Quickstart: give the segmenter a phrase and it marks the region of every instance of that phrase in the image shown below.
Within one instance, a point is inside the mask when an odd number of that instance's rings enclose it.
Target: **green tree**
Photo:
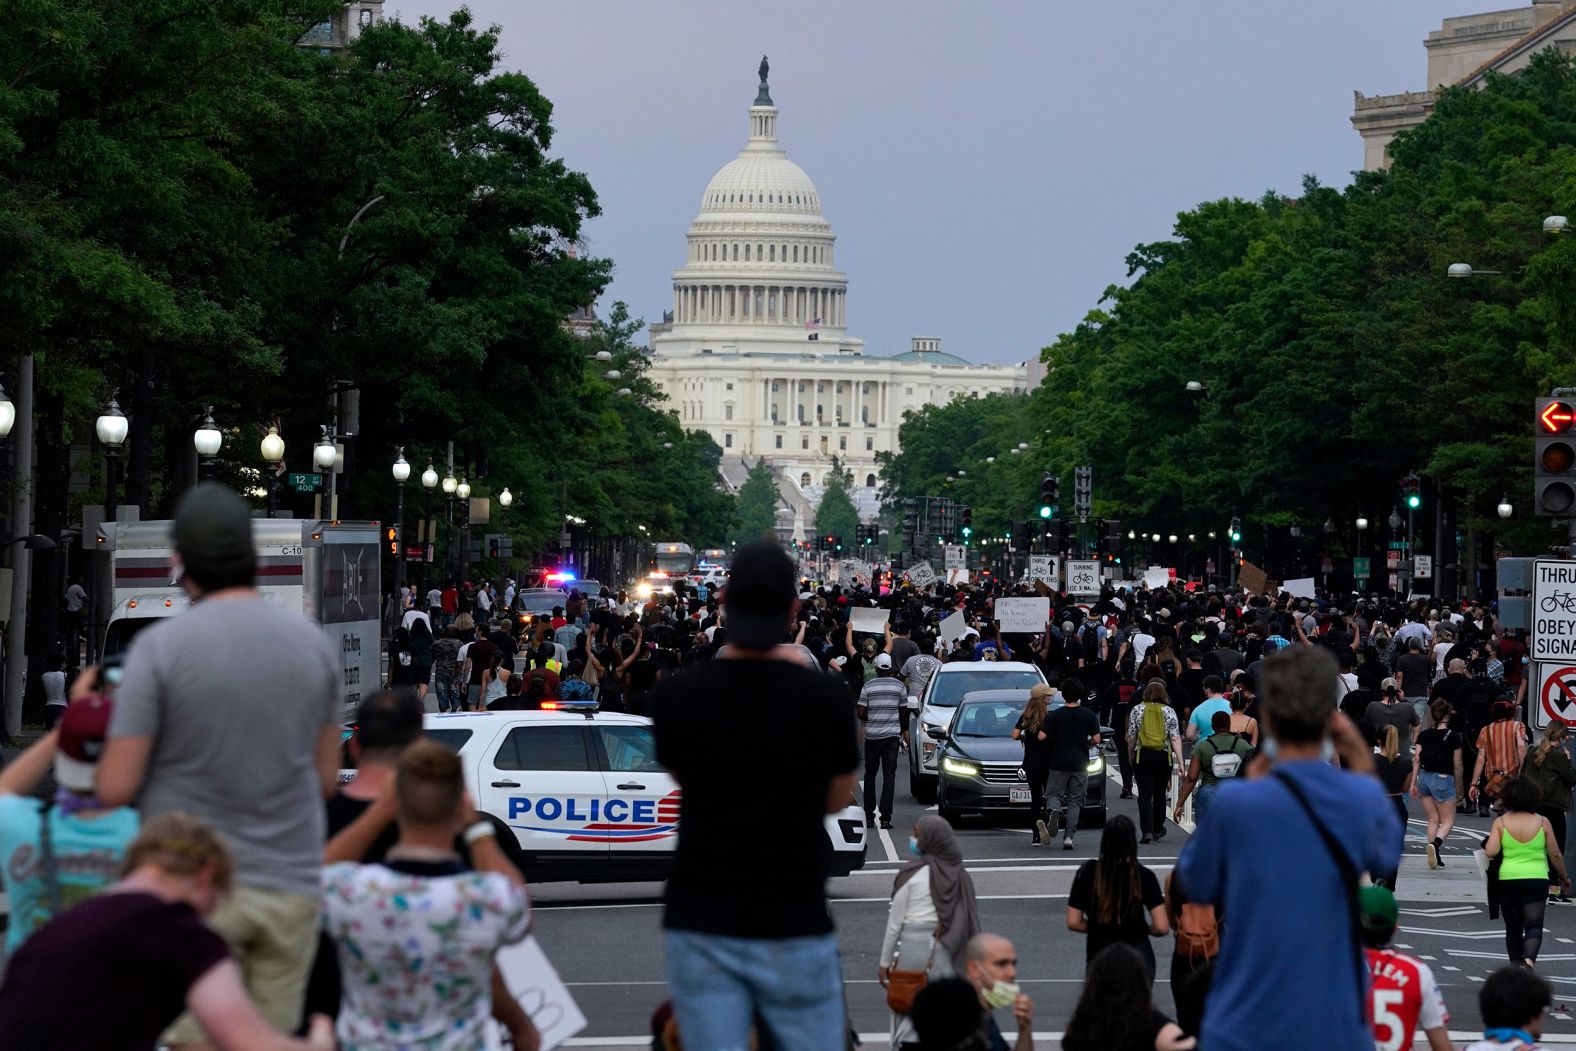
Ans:
[[[738,494],[734,526],[730,538],[735,544],[744,545],[774,535],[778,497],[778,490],[774,473],[759,459],[751,468]]]
[[[848,491],[850,476],[838,459],[834,456],[825,487],[816,511],[815,524],[816,532],[821,535],[834,535],[842,538],[845,550],[851,550],[860,518]]]

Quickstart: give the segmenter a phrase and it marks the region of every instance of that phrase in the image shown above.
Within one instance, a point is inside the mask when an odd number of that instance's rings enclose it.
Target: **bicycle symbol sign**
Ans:
[[[1533,660],[1564,663],[1576,659],[1576,561],[1539,559],[1534,563],[1533,594],[1533,626],[1530,655]]]

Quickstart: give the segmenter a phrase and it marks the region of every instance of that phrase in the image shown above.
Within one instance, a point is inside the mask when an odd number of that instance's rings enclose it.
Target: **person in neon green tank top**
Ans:
[[[1497,886],[1505,927],[1508,959],[1534,966],[1541,945],[1550,871],[1554,872],[1565,892],[1572,887],[1549,819],[1535,812],[1540,798],[1537,788],[1525,777],[1515,777],[1505,784],[1501,799],[1506,812],[1493,822],[1484,849],[1489,858],[1500,858]]]

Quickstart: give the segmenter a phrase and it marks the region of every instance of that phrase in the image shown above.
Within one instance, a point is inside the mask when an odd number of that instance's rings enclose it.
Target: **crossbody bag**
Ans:
[[[936,952],[943,927],[938,925],[932,935],[931,949],[924,968],[915,970],[909,970],[893,968],[889,970],[886,997],[888,1007],[894,1012],[905,1015],[911,1012],[916,997],[928,984],[929,971]]]

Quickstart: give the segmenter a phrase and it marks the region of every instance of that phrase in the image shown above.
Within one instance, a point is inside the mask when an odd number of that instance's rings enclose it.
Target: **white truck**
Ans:
[[[341,699],[348,718],[362,699],[380,685],[380,523],[299,519],[253,518],[253,538],[257,553],[257,587],[266,596],[282,602],[319,622],[339,658]],[[135,634],[155,621],[182,613],[190,604],[177,576],[171,520],[101,525],[100,548],[108,550],[113,570],[113,597],[102,651],[109,664],[121,659]]]

